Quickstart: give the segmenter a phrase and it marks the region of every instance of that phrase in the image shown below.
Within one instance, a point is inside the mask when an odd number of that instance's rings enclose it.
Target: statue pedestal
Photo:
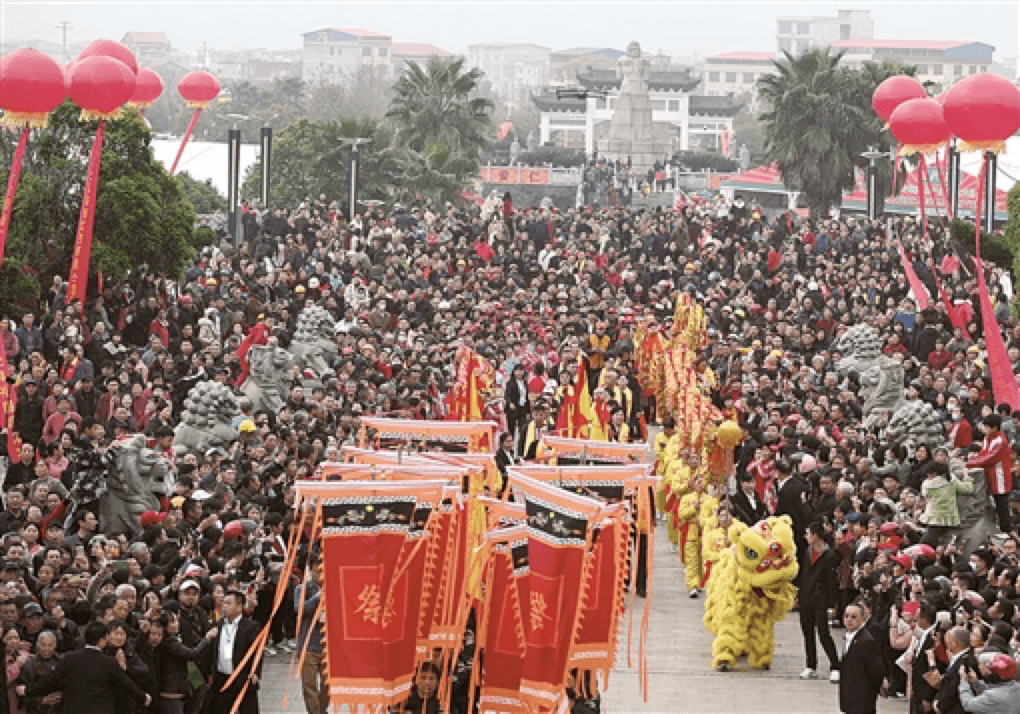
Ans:
[[[653,167],[654,163],[667,157],[669,153],[669,143],[652,139],[623,139],[610,138],[601,140],[598,144],[599,156],[613,161],[618,160],[625,162],[630,158],[634,172],[642,173]]]

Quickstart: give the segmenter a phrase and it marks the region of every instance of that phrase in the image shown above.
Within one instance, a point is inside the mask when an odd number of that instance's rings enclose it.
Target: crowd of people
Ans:
[[[108,284],[83,306],[66,300],[66,284],[56,278],[38,308],[3,316],[0,334],[18,404],[10,420],[1,532],[0,614],[6,662],[0,712],[225,713],[244,687],[244,714],[256,711],[260,670],[242,662],[262,623],[273,622],[267,656],[290,652],[310,638],[302,684],[309,713],[323,714],[329,701],[321,680],[322,642],[317,622],[296,633],[295,611],[314,612],[317,582],[315,549],[303,537],[296,571],[282,572],[293,516],[293,483],[356,442],[363,415],[439,420],[456,377],[451,356],[466,344],[496,366],[500,388],[490,404],[505,430],[497,458],[502,465],[533,457],[540,435],[554,432],[565,389],[579,379],[578,356],[585,356],[584,377],[610,415],[600,438],[636,442],[665,417],[636,377],[634,327],[647,317],[668,323],[679,291],[688,291],[704,305],[711,323],[701,362],[720,407],[738,415],[746,437],[736,456],[734,516],[753,520],[775,511],[788,483],[799,489],[794,522],[805,540],[809,524],[822,524],[810,548],[831,549],[834,580],[819,577],[818,606],[866,623],[881,650],[883,689],[892,695],[910,694],[914,712],[929,711],[954,686],[965,711],[1020,711],[986,704],[1012,697],[1019,569],[1014,515],[1019,505],[1007,471],[995,492],[1001,535],[966,557],[955,545],[952,516],[934,512],[934,489],[957,483],[957,462],[977,462],[982,430],[1014,449],[1018,432],[1012,411],[995,403],[984,350],[973,269],[950,242],[945,226],[932,224],[929,244],[909,218],[883,222],[767,216],[754,203],[680,202],[673,211],[634,211],[624,206],[563,210],[424,204],[372,209],[349,221],[324,195],[291,208],[246,212],[244,241],[204,249],[180,281],[145,272]],[[237,348],[259,322],[285,348],[293,337],[301,309],[322,305],[336,320],[337,359],[311,389],[297,372],[282,410],[245,415],[232,448],[174,458],[172,441],[189,390],[206,379],[235,385],[244,368]],[[911,450],[886,438],[883,418],[865,425],[855,375],[837,373],[831,343],[848,325],[873,324],[906,374],[907,399],[931,402],[952,436],[943,450]],[[172,463],[174,488],[160,509],[145,513],[136,532],[111,533],[97,510],[112,440],[140,432]],[[954,300],[968,306],[969,330],[953,329],[943,304],[917,311],[893,241],[904,240],[926,285],[938,274]],[[1005,272],[992,267],[989,277],[1013,365],[1020,368],[1020,328],[1008,311]],[[424,668],[408,708],[437,712],[434,668]],[[108,676],[82,680],[82,649],[108,655]],[[840,663],[825,617],[814,623],[834,671]],[[283,578],[293,594],[272,619],[272,594]],[[976,659],[959,675],[961,628]],[[92,709],[77,705],[85,688],[103,689]],[[923,540],[928,549],[912,557],[904,551]],[[816,676],[812,646],[804,677]]]

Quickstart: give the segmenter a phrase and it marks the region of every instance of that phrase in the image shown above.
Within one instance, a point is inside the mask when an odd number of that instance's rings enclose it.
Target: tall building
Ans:
[[[393,65],[391,59],[392,37],[359,28],[326,28],[302,34],[302,80],[314,84],[338,84],[361,69],[370,69],[384,77],[392,76]]]
[[[702,93],[708,96],[729,96],[746,97],[748,110],[755,114],[758,108],[756,82],[762,77],[776,72],[774,62],[778,57],[772,52],[738,52],[724,53],[706,57],[699,68],[702,84]]]
[[[777,45],[779,50],[798,55],[810,49],[830,46],[839,41],[854,38],[874,38],[874,23],[868,10],[839,10],[836,17],[810,16],[777,16]]]
[[[505,100],[511,109],[525,106],[532,90],[542,87],[548,79],[550,48],[529,43],[499,42],[468,44],[467,60],[470,67],[477,67],[485,73],[485,78],[491,85],[493,91],[500,97]]]
[[[133,52],[140,65],[151,65],[169,61],[173,56],[173,47],[167,35],[162,32],[127,32],[120,41]]]
[[[831,48],[844,53],[843,63],[852,67],[859,66],[865,62],[888,62],[916,66],[916,77],[922,82],[931,82],[936,92],[949,87],[962,78],[976,73],[989,71],[993,62],[994,46],[980,42],[945,40],[915,40],[850,38],[833,43]]]

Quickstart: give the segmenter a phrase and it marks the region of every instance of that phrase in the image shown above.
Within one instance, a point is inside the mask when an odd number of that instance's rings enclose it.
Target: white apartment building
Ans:
[[[511,109],[525,106],[532,91],[544,86],[548,80],[551,48],[529,43],[493,42],[471,44],[467,46],[467,65],[473,68],[477,67],[483,71],[494,92],[506,101]]]
[[[980,72],[991,71],[995,46],[980,42],[945,40],[912,40],[851,38],[834,42],[831,48],[844,53],[843,62],[851,67],[859,66],[865,62],[889,62],[915,66],[919,82],[933,82],[935,92],[945,89],[964,77]]]
[[[702,81],[701,85],[702,93],[708,96],[726,96],[747,97],[748,109],[753,113],[758,112],[758,105],[756,83],[762,77],[776,72],[774,62],[778,57],[772,52],[746,52],[736,51],[706,57],[698,69]]]
[[[391,52],[393,43],[392,37],[360,28],[325,28],[303,34],[302,59],[302,80],[314,84],[338,84],[362,68],[371,68],[385,78],[393,75]]]
[[[795,56],[809,49],[830,46],[839,41],[854,38],[874,38],[874,23],[868,10],[840,10],[835,17],[813,16],[777,16],[777,50],[788,52]]]

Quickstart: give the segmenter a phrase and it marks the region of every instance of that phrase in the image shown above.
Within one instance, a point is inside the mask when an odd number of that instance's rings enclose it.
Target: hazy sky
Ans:
[[[121,38],[128,31],[165,31],[175,46],[189,51],[203,46],[300,47],[300,33],[327,27],[361,27],[392,36],[395,40],[429,42],[458,53],[470,43],[492,41],[529,41],[556,49],[577,46],[607,46],[622,48],[634,38],[647,50],[685,56],[735,50],[775,50],[776,15],[834,15],[839,8],[870,9],[880,38],[980,40],[995,45],[997,61],[1016,56],[1018,41],[1018,0],[935,2],[739,2],[716,1],[688,2],[515,2],[504,0],[475,0],[471,2],[277,2],[214,0],[174,2],[147,2],[143,0],[113,0],[99,1],[0,0],[0,37],[13,40],[40,39],[60,43],[59,21],[71,22],[70,42],[83,43],[99,37]]]

